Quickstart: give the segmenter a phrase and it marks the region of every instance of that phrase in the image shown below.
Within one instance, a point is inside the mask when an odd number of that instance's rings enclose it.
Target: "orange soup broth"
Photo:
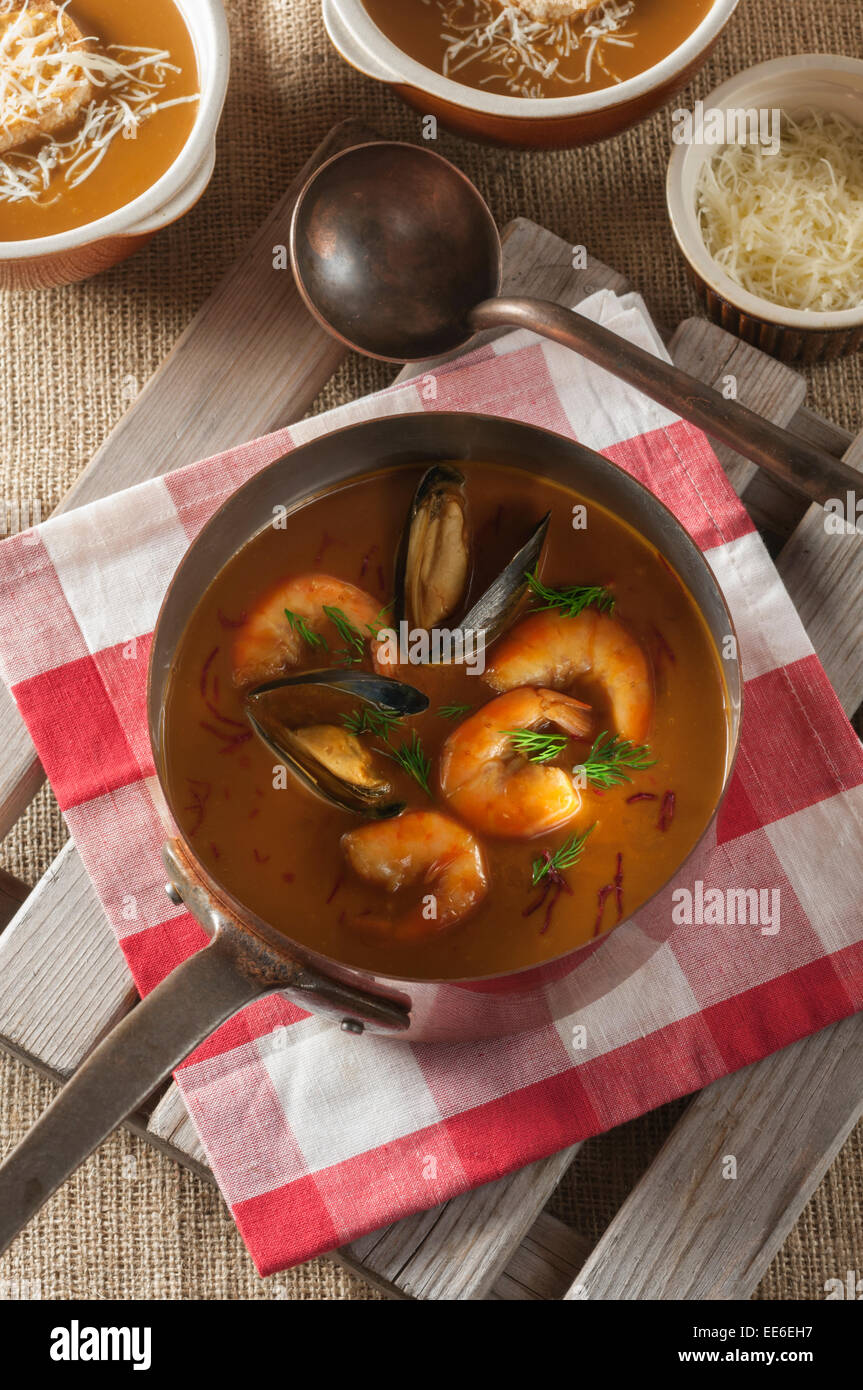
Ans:
[[[478,463],[458,464],[467,477],[474,552],[471,598],[483,592],[547,510],[552,516],[540,574],[547,585],[608,585],[617,599],[616,615],[638,636],[652,663],[656,694],[655,721],[648,741],[656,764],[623,786],[599,793],[587,789],[579,821],[530,843],[480,837],[489,867],[490,891],[480,907],[467,921],[420,944],[368,938],[353,923],[364,910],[393,911],[388,894],[355,878],[345,865],[339,837],[360,823],[358,817],[330,805],[289,775],[287,790],[273,788],[275,757],[256,737],[231,744],[232,725],[216,736],[211,706],[232,720],[243,721],[243,701],[232,685],[231,650],[235,627],[260,599],[289,577],[309,571],[330,573],[366,589],[383,606],[392,599],[393,560],[410,499],[423,469],[411,467],[366,476],[305,504],[287,517],[286,529],[267,528],[234,557],[199,603],[179,647],[166,704],[164,762],[172,810],[204,867],[238,900],[284,934],[340,962],[405,978],[474,978],[525,968],[559,956],[615,926],[620,916],[615,893],[607,894],[601,917],[598,908],[602,890],[613,881],[622,854],[621,908],[628,917],[677,870],[709,822],[723,783],[727,746],[726,692],[714,644],[690,595],[674,572],[640,536],[600,507],[587,502],[587,529],[573,530],[573,506],[584,500],[560,486],[518,470]],[[446,813],[436,780],[440,749],[454,723],[437,712],[447,704],[481,705],[494,696],[482,678],[461,666],[409,666],[400,674],[429,695],[429,711],[408,721],[407,735],[415,727],[432,764],[431,793]],[[566,876],[572,892],[560,894],[547,921],[531,882],[533,861],[595,821],[583,858]],[[400,799],[415,810],[435,805],[413,779],[382,758]],[[585,680],[570,691],[594,706],[595,734],[611,727],[602,693]],[[584,759],[591,740],[571,744],[556,764],[570,769]],[[658,827],[665,792],[675,793],[675,812],[666,830]],[[427,887],[397,895],[401,911]],[[657,799],[629,803],[630,796],[645,791]],[[201,694],[204,669],[209,702]],[[313,655],[308,670],[322,663]]]
[[[553,98],[570,97],[607,88],[650,69],[670,54],[695,30],[712,8],[713,0],[679,0],[671,6],[667,0],[633,0],[632,14],[621,20],[618,32],[611,37],[622,39],[622,44],[606,40],[595,48],[586,80],[586,60],[590,42],[584,28],[596,20],[595,12],[570,20],[570,28],[579,45],[565,54],[562,48],[545,42],[536,44],[546,62],[558,61],[554,73],[547,77],[531,71],[529,81],[539,89],[530,95]],[[366,11],[380,30],[408,56],[437,72],[444,73],[444,56],[450,42],[443,35],[459,35],[499,13],[498,0],[399,0],[364,0]],[[527,94],[513,89],[499,61],[480,53],[468,60],[468,49],[451,58],[449,76],[455,81],[480,90],[507,96]]]

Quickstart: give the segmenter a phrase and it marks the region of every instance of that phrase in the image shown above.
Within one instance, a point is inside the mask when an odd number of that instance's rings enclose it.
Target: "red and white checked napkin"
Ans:
[[[166,830],[145,724],[145,680],[151,635],[164,590],[190,541],[229,494],[256,471],[312,436],[376,415],[429,410],[473,410],[536,423],[599,449],[658,493],[704,549],[728,599],[739,634],[746,686],[743,741],[734,778],[711,838],[675,886],[779,891],[780,927],[679,924],[669,936],[671,888],[608,939],[592,959],[611,992],[560,1023],[498,1041],[442,1047],[350,1036],[276,997],[253,1005],[218,1031],[178,1073],[178,1081],[218,1180],[260,1272],[270,1274],[500,1176],[696,1089],[863,1007],[863,867],[858,850],[863,820],[863,754],[760,539],[701,433],[562,348],[517,331],[414,384],[405,384],[57,518],[0,545],[0,662],[138,986],[145,993],[205,940],[196,922],[166,901],[159,852]],[[659,354],[664,351],[640,300],[602,292],[580,309]],[[639,936],[663,941],[635,974],[623,975]],[[584,1025],[583,1050],[571,1047],[575,1025]]]

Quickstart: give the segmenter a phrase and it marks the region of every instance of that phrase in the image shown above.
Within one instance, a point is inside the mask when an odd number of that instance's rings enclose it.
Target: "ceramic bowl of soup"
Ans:
[[[671,881],[710,828],[731,773],[740,727],[741,678],[727,605],[700,551],[668,510],[624,470],[570,440],[510,420],[434,412],[370,421],[311,442],[261,472],[234,495],[195,540],[169,590],[153,638],[148,699],[154,761],[175,832],[167,857],[174,888],[204,925],[229,921],[269,950],[288,952],[318,983],[300,1001],[312,1010],[346,984],[370,1001],[360,1023],[387,1001],[408,1011],[412,1036],[440,1040],[504,1034],[542,1025],[608,993],[641,966],[672,930]]]
[[[736,7],[737,0],[682,0],[670,6],[666,0],[608,0],[570,18],[533,19],[518,7],[491,0],[371,0],[324,0],[323,13],[330,39],[345,60],[365,74],[390,85],[407,103],[460,134],[510,145],[546,148],[575,146],[606,138],[648,117],[681,89],[702,65]],[[545,13],[544,0],[529,0],[539,14]]]
[[[47,287],[82,280],[130,256],[158,231],[186,213],[206,190],[215,163],[215,140],[229,75],[229,40],[222,0],[150,0],[143,6],[116,0],[73,0],[59,11],[42,0],[11,0],[0,17],[0,56],[22,74],[24,95],[3,109],[0,124],[0,287],[9,288]],[[38,94],[46,79],[59,88],[60,96],[48,103]]]

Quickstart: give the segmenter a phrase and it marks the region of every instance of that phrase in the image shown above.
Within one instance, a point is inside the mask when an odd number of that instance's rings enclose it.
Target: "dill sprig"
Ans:
[[[421,741],[415,729],[410,742],[403,741],[398,749],[394,749],[388,754],[415,780],[428,796],[432,796],[429,780],[431,769],[431,763],[426,755]]]
[[[533,596],[540,601],[539,609],[558,609],[567,617],[576,617],[590,605],[603,613],[612,613],[616,600],[609,590],[601,586],[570,586],[559,589],[551,588],[542,583],[535,571],[526,573],[527,582]]]
[[[328,651],[329,647],[325,638],[311,629],[304,618],[286,608],[284,612],[292,631],[296,631],[301,638],[309,645],[314,648],[320,647]]]
[[[367,630],[372,638],[376,639],[381,630],[388,625],[385,616],[392,609],[394,601],[391,601],[381,608],[373,621],[365,625]]]
[[[365,640],[362,633],[353,625],[343,610],[335,606],[323,605],[322,611],[335,627],[344,645],[336,654],[350,664],[360,662],[363,658],[365,647]]]
[[[345,728],[349,733],[358,736],[368,733],[378,737],[387,743],[393,728],[404,725],[404,719],[397,713],[391,710],[371,708],[367,706],[350,713],[343,713],[340,717]]]
[[[595,826],[595,822],[581,834],[575,833],[553,853],[547,852],[541,857],[532,862],[532,886],[536,886],[549,876],[555,881],[559,882],[564,871],[576,865],[582,856],[587,840]]]
[[[564,751],[569,740],[566,736],[539,733],[529,729],[503,730],[515,749],[531,761],[539,763],[546,763],[558,756]]]
[[[441,706],[437,711],[438,716],[450,720],[454,720],[459,718],[463,715],[471,712],[474,707],[469,704],[463,704],[453,703],[453,704]]]
[[[646,745],[635,745],[631,740],[624,740],[603,731],[596,740],[583,764],[574,771],[582,772],[590,785],[600,788],[610,788],[633,780],[628,772],[644,770],[655,765],[656,760],[650,756],[650,748]]]

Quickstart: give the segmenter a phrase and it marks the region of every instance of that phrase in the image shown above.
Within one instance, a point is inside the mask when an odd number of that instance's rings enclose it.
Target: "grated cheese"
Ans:
[[[707,250],[735,283],[760,298],[788,308],[830,313],[857,307],[863,300],[863,128],[834,113],[810,111],[796,120],[784,115],[779,152],[772,155],[760,145],[727,145],[704,165],[697,189],[697,209],[700,228]]]
[[[180,72],[167,49],[110,45],[101,51],[88,46],[98,41],[81,37],[70,41],[64,13],[70,0],[57,7],[57,21],[49,34],[28,35],[26,19],[30,7],[21,0],[0,0],[0,24],[10,16],[0,35],[0,131],[12,129],[24,121],[51,132],[54,124],[44,116],[55,108],[58,95],[71,85],[85,83],[88,100],[76,111],[77,125],[65,141],[48,132],[34,150],[10,150],[0,158],[0,202],[39,202],[45,206],[61,196],[56,179],[72,189],[82,183],[98,168],[115,138],[135,139],[141,126],[158,111],[177,104],[198,101],[197,95],[158,101],[170,74]]]
[[[565,18],[535,19],[520,6],[495,0],[423,0],[438,5],[442,15],[441,39],[445,45],[442,74],[451,78],[470,63],[481,60],[497,70],[480,79],[481,86],[502,79],[511,94],[529,99],[546,96],[542,83],[554,77],[570,86],[590,82],[594,62],[615,82],[622,81],[606,63],[605,45],[633,46],[634,34],[621,32],[622,25],[633,14],[636,0],[601,0],[582,8],[581,15]],[[574,78],[566,77],[558,70],[560,62],[584,47],[585,69]]]
[[[73,119],[93,91],[84,66],[82,33],[65,13],[66,5],[58,6],[48,0],[17,0],[17,5],[5,0],[0,7],[0,151],[7,150],[53,130]]]

